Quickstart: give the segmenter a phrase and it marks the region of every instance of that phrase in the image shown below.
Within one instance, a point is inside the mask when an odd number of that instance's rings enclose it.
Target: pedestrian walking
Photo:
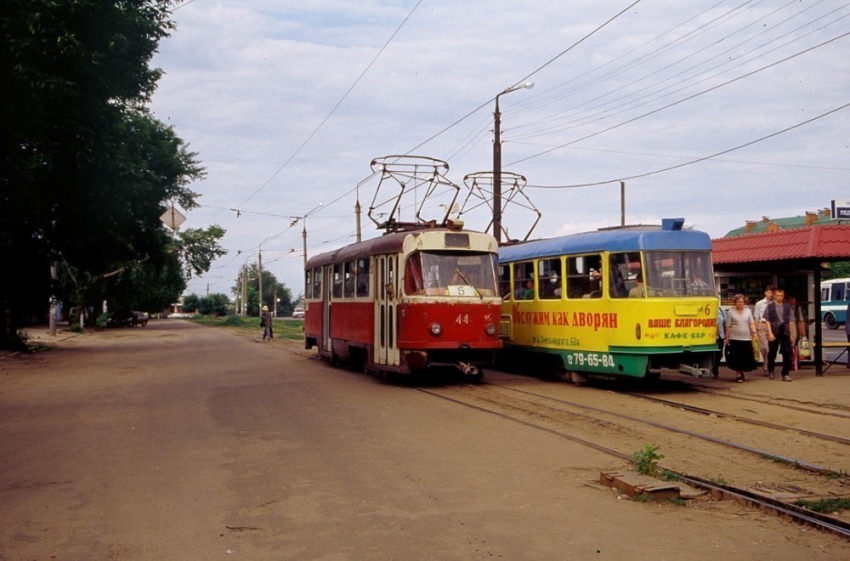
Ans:
[[[768,329],[764,315],[765,310],[774,297],[774,286],[768,285],[765,289],[764,293],[765,297],[756,303],[753,312],[754,318],[757,324],[757,338],[759,350],[763,366],[763,372],[765,377],[769,376],[768,365],[768,351],[769,347],[768,334]]]
[[[268,307],[269,306],[262,306],[261,319],[260,326],[264,328],[263,335],[263,340],[267,340],[271,341],[273,338],[273,334],[272,317]]]
[[[774,379],[775,364],[778,350],[782,353],[782,368],[781,375],[783,381],[791,382],[790,374],[792,354],[791,347],[796,342],[792,340],[792,333],[791,326],[794,321],[790,304],[784,301],[784,290],[778,287],[774,292],[774,299],[767,307],[764,313],[764,318],[768,327],[769,350],[768,348],[768,377]]]
[[[726,330],[725,337],[727,366],[736,372],[736,381],[741,384],[745,379],[744,373],[754,370],[758,367],[753,350],[753,340],[756,334],[756,324],[751,310],[744,305],[745,300],[743,294],[736,294],[733,299],[734,307],[730,309],[726,315]]]

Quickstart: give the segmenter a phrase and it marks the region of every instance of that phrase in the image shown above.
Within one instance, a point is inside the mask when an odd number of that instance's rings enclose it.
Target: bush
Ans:
[[[32,350],[27,344],[29,337],[26,331],[20,330],[16,333],[0,339],[0,349],[9,350],[9,351],[30,353]]]

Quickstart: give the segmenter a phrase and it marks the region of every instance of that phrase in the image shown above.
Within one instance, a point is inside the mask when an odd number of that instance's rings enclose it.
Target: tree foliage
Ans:
[[[271,311],[277,310],[277,315],[290,315],[294,306],[290,289],[278,281],[272,273],[264,269],[262,273],[263,283],[262,289],[263,295],[261,304],[259,297],[259,268],[257,264],[251,264],[240,271],[232,290],[241,313],[243,298],[243,287],[245,292],[244,299],[247,316],[259,316],[262,305],[268,306]],[[275,298],[279,299],[275,308]]]
[[[850,277],[850,261],[841,261],[839,262],[834,262],[829,264],[829,273],[824,275],[825,278],[843,278]]]
[[[162,71],[148,65],[160,42],[172,29],[166,0],[5,0],[0,15],[3,47],[0,51],[0,219],[0,260],[16,264],[16,275],[0,275],[0,301],[12,311],[13,322],[31,315],[43,320],[51,295],[74,304],[98,303],[102,298],[133,309],[158,310],[178,298],[191,275],[205,272],[214,258],[223,254],[218,242],[225,232],[216,226],[174,234],[164,227],[158,217],[173,203],[191,211],[198,195],[187,186],[205,175],[195,155],[173,130],[155,119],[146,108]],[[0,313],[0,337],[13,331]],[[57,263],[58,279],[52,284],[48,274],[51,262]]]
[[[228,315],[231,311],[231,304],[226,294],[216,293],[211,294],[201,297],[194,293],[183,297],[183,310],[186,312],[196,312],[205,315],[223,316]]]

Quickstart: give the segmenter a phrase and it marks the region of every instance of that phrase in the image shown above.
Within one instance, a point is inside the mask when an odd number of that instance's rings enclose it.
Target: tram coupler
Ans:
[[[679,369],[680,372],[691,375],[697,378],[709,378],[713,377],[711,369],[699,367],[698,365],[686,365],[680,364]]]
[[[479,376],[479,369],[475,366],[469,363],[460,361],[454,366],[461,371],[463,375],[468,376]]]

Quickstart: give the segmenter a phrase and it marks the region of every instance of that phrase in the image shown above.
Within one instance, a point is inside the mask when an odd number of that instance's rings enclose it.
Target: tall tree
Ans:
[[[14,264],[15,274],[0,275],[0,303],[12,311],[13,322],[26,315],[44,317],[50,293],[84,303],[129,293],[152,282],[165,293],[151,299],[158,300],[184,286],[187,272],[203,270],[203,263],[222,253],[216,242],[224,233],[216,227],[181,237],[166,232],[157,218],[174,202],[189,210],[196,206],[196,195],[187,185],[204,175],[195,155],[173,131],[152,117],[146,108],[162,71],[148,66],[159,42],[172,29],[166,0],[5,0],[0,9],[0,105],[0,261]],[[51,286],[48,274],[51,262],[56,262],[65,276]],[[11,332],[4,314],[0,314],[0,337]],[[207,255],[194,256],[192,247]]]
[[[258,316],[262,305],[267,305],[271,311],[277,309],[279,315],[286,315],[290,313],[293,306],[291,291],[269,271],[264,269],[262,273],[263,285],[263,303],[259,302],[259,269],[257,264],[251,264],[241,270],[232,289],[236,301],[241,311],[243,294],[243,288],[245,293],[245,308],[248,316]]]

